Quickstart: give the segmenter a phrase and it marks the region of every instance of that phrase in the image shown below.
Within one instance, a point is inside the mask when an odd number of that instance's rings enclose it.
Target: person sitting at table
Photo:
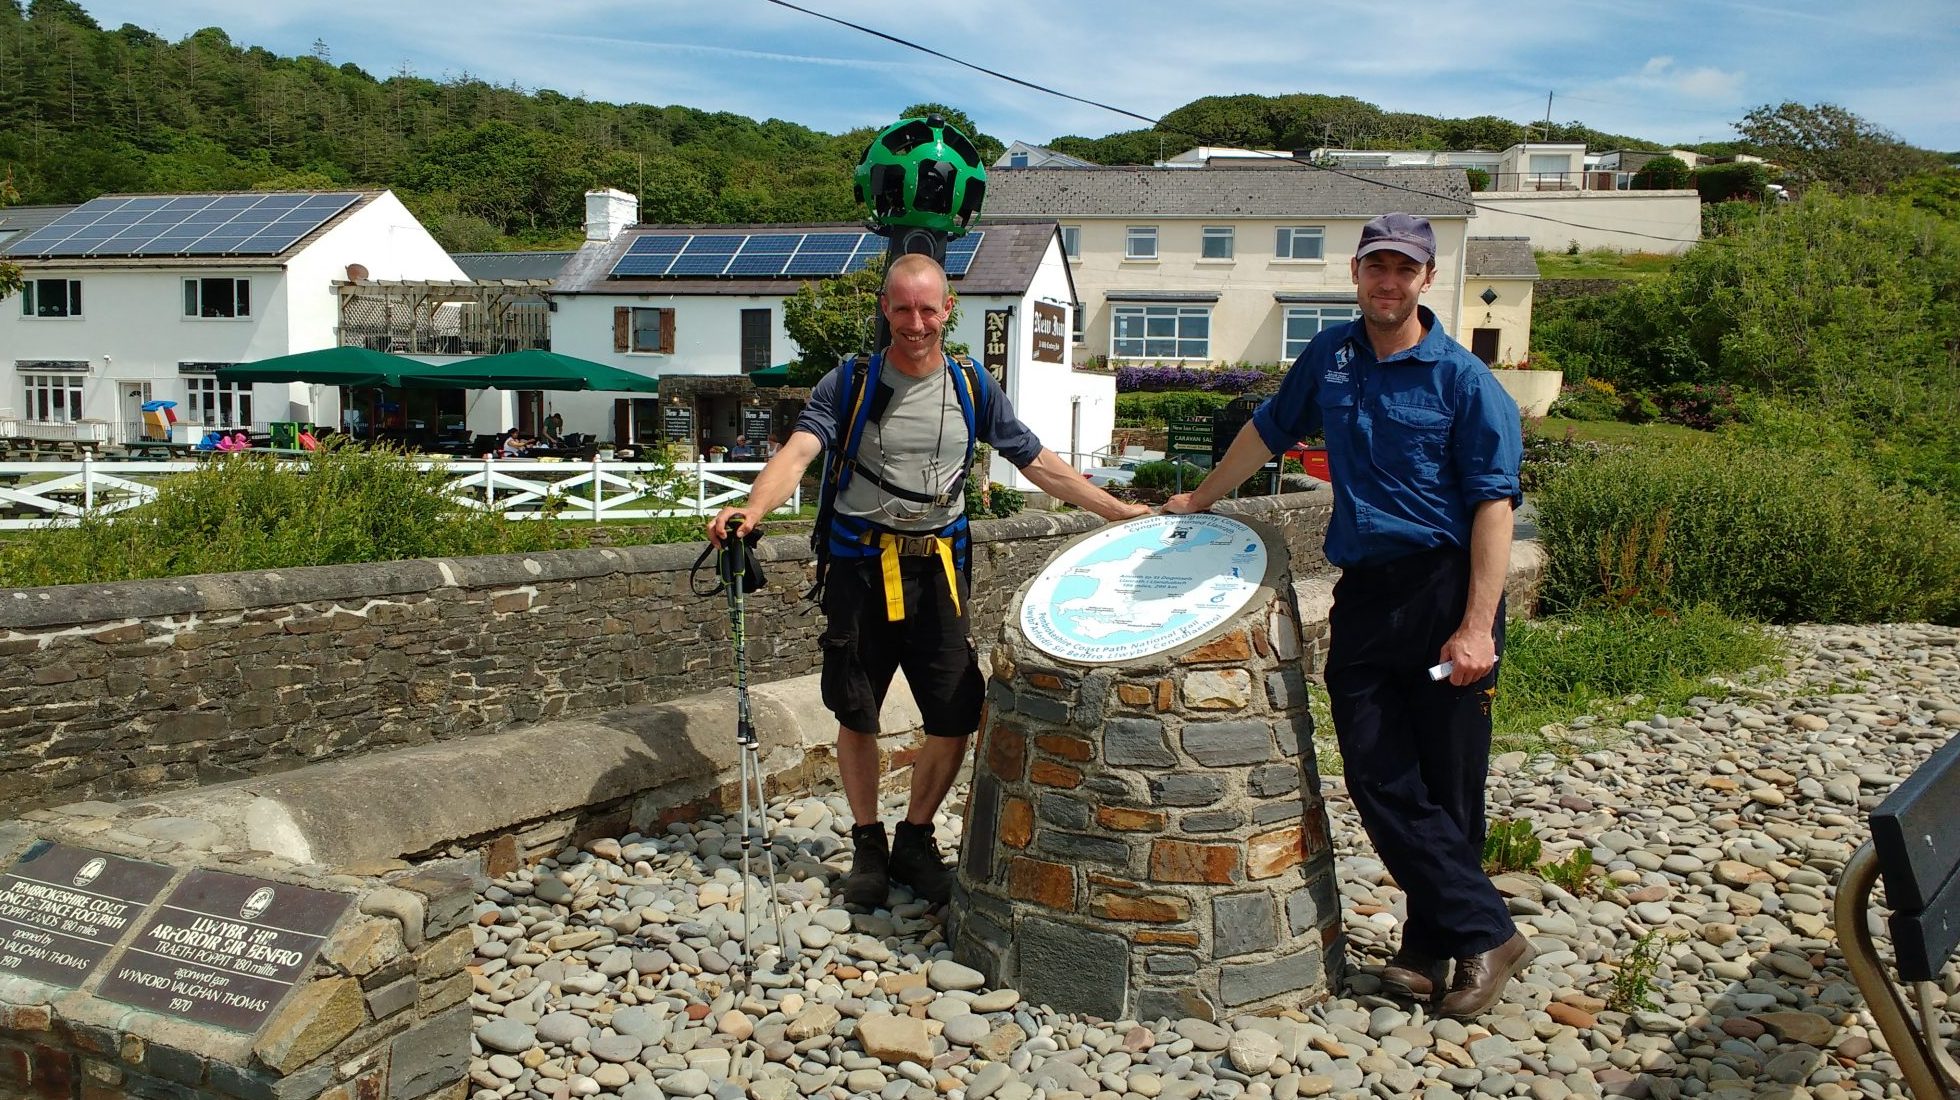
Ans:
[[[529,453],[533,441],[521,435],[517,429],[513,428],[505,435],[500,447],[500,456],[505,457],[521,457]]]
[[[729,460],[735,462],[751,461],[755,456],[755,451],[748,443],[745,436],[737,435],[728,455]]]

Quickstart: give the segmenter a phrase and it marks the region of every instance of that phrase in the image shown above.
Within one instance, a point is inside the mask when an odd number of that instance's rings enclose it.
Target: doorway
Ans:
[[[146,438],[141,406],[152,399],[152,384],[148,382],[123,382],[118,385],[121,393],[119,404],[122,415],[122,442],[129,442]]]
[[[1472,352],[1487,365],[1494,365],[1498,358],[1501,329],[1495,328],[1475,328],[1472,333]]]

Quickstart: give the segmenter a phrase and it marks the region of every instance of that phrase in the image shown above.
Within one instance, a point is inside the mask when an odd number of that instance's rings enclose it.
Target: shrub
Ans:
[[[450,492],[442,469],[418,470],[412,457],[391,449],[328,445],[300,462],[282,462],[265,455],[236,455],[213,460],[161,482],[155,499],[130,510],[86,515],[76,527],[38,529],[0,549],[0,585],[16,587],[83,583],[347,563],[533,551],[585,544],[586,528],[549,519],[517,520],[472,509]]]
[[[1195,488],[1204,478],[1206,472],[1192,464],[1165,460],[1143,463],[1133,471],[1131,486],[1137,489],[1164,490],[1175,490],[1179,484],[1179,474],[1182,470],[1181,484],[1184,490]]]
[[[1724,384],[1676,383],[1663,388],[1657,396],[1661,417],[1670,422],[1701,430],[1713,430],[1738,419],[1742,412],[1735,390]]]
[[[1570,430],[1561,437],[1553,438],[1528,429],[1523,435],[1523,454],[1520,472],[1521,489],[1528,494],[1536,493],[1573,464],[1589,460],[1606,449],[1600,444],[1575,440]]]
[[[1212,415],[1231,401],[1234,395],[1218,392],[1192,391],[1118,393],[1115,414],[1118,419],[1146,425],[1162,425],[1173,419],[1185,419]]]
[[[1606,1000],[1609,1010],[1626,1013],[1656,1008],[1652,994],[1656,976],[1666,950],[1675,940],[1671,937],[1665,936],[1659,928],[1645,933],[1629,950],[1624,959],[1612,965],[1615,971]]]
[[[1540,535],[1550,558],[1542,597],[1551,608],[1571,608],[1608,599],[1615,604],[1681,609],[1705,602],[1734,615],[1774,622],[1960,621],[1960,533],[1946,504],[1906,487],[1881,485],[1865,467],[1820,450],[1773,449],[1719,437],[1708,442],[1667,448],[1615,451],[1567,469],[1538,494]]]
[[[1673,155],[1663,155],[1647,161],[1632,177],[1632,187],[1637,190],[1659,190],[1688,188],[1692,185],[1692,174],[1687,164]]]
[[[1616,388],[1604,379],[1588,378],[1576,384],[1562,386],[1561,395],[1549,409],[1549,415],[1583,421],[1609,421],[1617,418],[1623,401]]]
[[[1190,390],[1231,394],[1240,394],[1259,387],[1270,379],[1267,372],[1249,367],[1222,368],[1169,366],[1120,366],[1116,372],[1117,393],[1183,391]]]

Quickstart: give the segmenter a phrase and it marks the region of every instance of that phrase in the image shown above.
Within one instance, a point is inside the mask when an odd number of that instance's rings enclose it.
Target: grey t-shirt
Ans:
[[[894,393],[880,420],[868,420],[857,450],[857,462],[887,483],[915,493],[936,496],[946,491],[959,476],[967,449],[967,429],[955,387],[960,384],[951,370],[939,370],[916,379],[893,367],[880,367],[879,383],[890,387]],[[940,507],[896,496],[864,477],[854,475],[836,503],[838,513],[867,519],[893,530],[921,532],[945,528],[963,511],[963,495]],[[1042,444],[1015,416],[1009,402],[984,371],[975,371],[979,384],[990,392],[982,404],[990,414],[975,426],[981,442],[993,447],[1018,468],[1024,468],[1040,454]],[[845,381],[842,367],[830,371],[815,388],[794,430],[811,432],[828,451],[838,444],[837,404]]]

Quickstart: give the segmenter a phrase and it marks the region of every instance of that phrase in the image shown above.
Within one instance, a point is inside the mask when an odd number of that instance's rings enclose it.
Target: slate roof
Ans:
[[[1031,217],[1159,216],[1367,218],[1395,210],[1433,217],[1468,217],[1473,211],[1466,171],[1460,168],[1405,168],[1329,171],[1302,164],[1279,167],[1237,168],[1225,171],[1202,168],[1113,167],[1057,169],[1020,168],[989,175],[985,208],[1000,215]]]
[[[75,209],[76,205],[51,205],[0,207],[0,248],[8,240],[23,236],[49,224]]]
[[[591,243],[574,255],[557,276],[556,294],[681,295],[790,295],[805,281],[820,281],[808,277],[752,278],[610,278],[609,272],[636,239],[653,234],[682,235],[710,232],[720,234],[779,234],[863,231],[863,225],[855,223],[688,226],[636,226],[610,241]],[[951,278],[953,289],[964,295],[1020,295],[1027,291],[1059,228],[1053,220],[988,219],[974,227],[986,232],[966,274]]]
[[[1512,278],[1535,279],[1541,277],[1530,243],[1530,238],[1521,236],[1501,237],[1469,237],[1466,242],[1465,275],[1492,278]]]
[[[471,280],[552,280],[577,253],[570,251],[534,251],[530,252],[469,253],[451,254],[451,258]]]

